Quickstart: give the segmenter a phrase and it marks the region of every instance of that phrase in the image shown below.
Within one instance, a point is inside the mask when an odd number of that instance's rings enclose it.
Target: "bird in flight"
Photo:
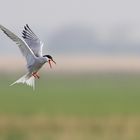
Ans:
[[[30,86],[34,88],[32,89],[35,89],[35,79],[39,79],[40,78],[38,72],[43,65],[47,62],[49,63],[51,69],[52,67],[51,62],[52,62],[56,64],[57,63],[53,60],[52,56],[48,55],[43,55],[42,52],[43,44],[40,40],[31,29],[28,25],[27,23],[24,27],[22,34],[23,39],[22,39],[3,26],[1,25],[0,24],[0,29],[12,40],[16,43],[20,50],[22,54],[25,58],[27,63],[27,68],[28,72],[23,76],[19,79],[10,85],[13,85],[17,83],[25,83]]]

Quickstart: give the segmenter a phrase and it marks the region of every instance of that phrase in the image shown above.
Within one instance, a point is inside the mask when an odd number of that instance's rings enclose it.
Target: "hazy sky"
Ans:
[[[90,26],[94,25],[109,26],[113,24],[125,23],[136,24],[140,24],[140,1],[138,0],[10,0],[0,0],[0,18],[1,24],[3,24],[10,27],[11,26],[19,26],[19,27],[26,23],[33,24],[34,26],[38,26],[38,25],[47,27],[49,29],[47,30],[52,29],[68,24],[73,23],[90,25]]]
[[[0,0],[0,22],[5,26],[16,33],[16,34],[20,34],[21,30],[23,29],[23,25],[27,23],[32,27],[36,34],[40,36],[41,40],[43,38],[42,29],[48,36],[60,28],[71,25],[80,25],[89,27],[98,30],[99,34],[97,34],[101,39],[106,41],[112,37],[116,37],[116,32],[120,31],[124,31],[127,36],[131,39],[135,41],[140,41],[140,1],[138,0]],[[5,43],[2,49],[3,50],[8,48],[7,42],[11,45],[5,36],[0,33],[2,39],[1,43]],[[120,27],[114,33],[108,36],[108,28],[112,28],[116,26],[116,25]],[[127,32],[131,27],[134,28],[132,31]],[[17,49],[15,46],[15,50]],[[123,30],[125,30],[126,27],[126,31]]]
[[[134,41],[140,41],[140,0],[0,0],[0,23],[14,32],[19,35],[20,34],[24,24],[28,23],[33,29],[38,36],[42,39],[43,35],[42,31],[46,33],[47,41],[49,38],[50,34],[61,28],[73,25],[81,25],[87,27],[93,28],[95,31],[97,28],[99,35],[97,36],[106,41],[111,38],[115,38],[120,35],[119,39],[124,36],[120,33],[122,33]],[[0,31],[1,57],[3,53],[4,58],[9,53],[16,55],[17,53],[20,58],[21,55],[15,44],[9,39]],[[118,26],[113,33],[108,35],[109,28],[113,28]],[[53,53],[53,49],[48,49]]]

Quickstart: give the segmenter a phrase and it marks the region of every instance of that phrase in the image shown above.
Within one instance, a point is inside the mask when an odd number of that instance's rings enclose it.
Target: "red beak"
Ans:
[[[55,64],[57,63],[53,60],[51,59],[49,59],[48,62],[50,66],[50,68],[52,68],[51,61]]]

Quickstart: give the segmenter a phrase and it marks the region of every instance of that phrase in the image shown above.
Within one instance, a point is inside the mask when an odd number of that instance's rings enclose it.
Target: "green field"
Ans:
[[[92,139],[101,140],[136,140],[140,139],[140,92],[140,75],[129,74],[62,74],[58,75],[49,74],[41,75],[41,79],[36,81],[36,90],[34,91],[29,87],[19,84],[11,87],[8,85],[18,79],[17,75],[11,76],[7,76],[3,74],[0,81],[0,140],[62,140],[94,140]]]

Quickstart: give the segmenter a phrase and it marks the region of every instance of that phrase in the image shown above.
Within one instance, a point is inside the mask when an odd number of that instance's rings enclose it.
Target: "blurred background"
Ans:
[[[30,27],[44,43],[43,53],[52,55],[57,64],[51,70],[47,64],[41,69],[40,73],[41,79],[36,81],[36,90],[34,91],[28,86],[19,84],[11,87],[9,85],[26,73],[26,63],[21,54],[17,46],[7,36],[0,32],[0,140],[95,140],[136,140],[140,139],[140,60],[140,7],[139,9],[140,2],[136,0],[46,0],[23,0],[14,0],[10,1],[6,0],[0,0],[0,14],[1,24],[20,36],[25,24],[29,24]]]

